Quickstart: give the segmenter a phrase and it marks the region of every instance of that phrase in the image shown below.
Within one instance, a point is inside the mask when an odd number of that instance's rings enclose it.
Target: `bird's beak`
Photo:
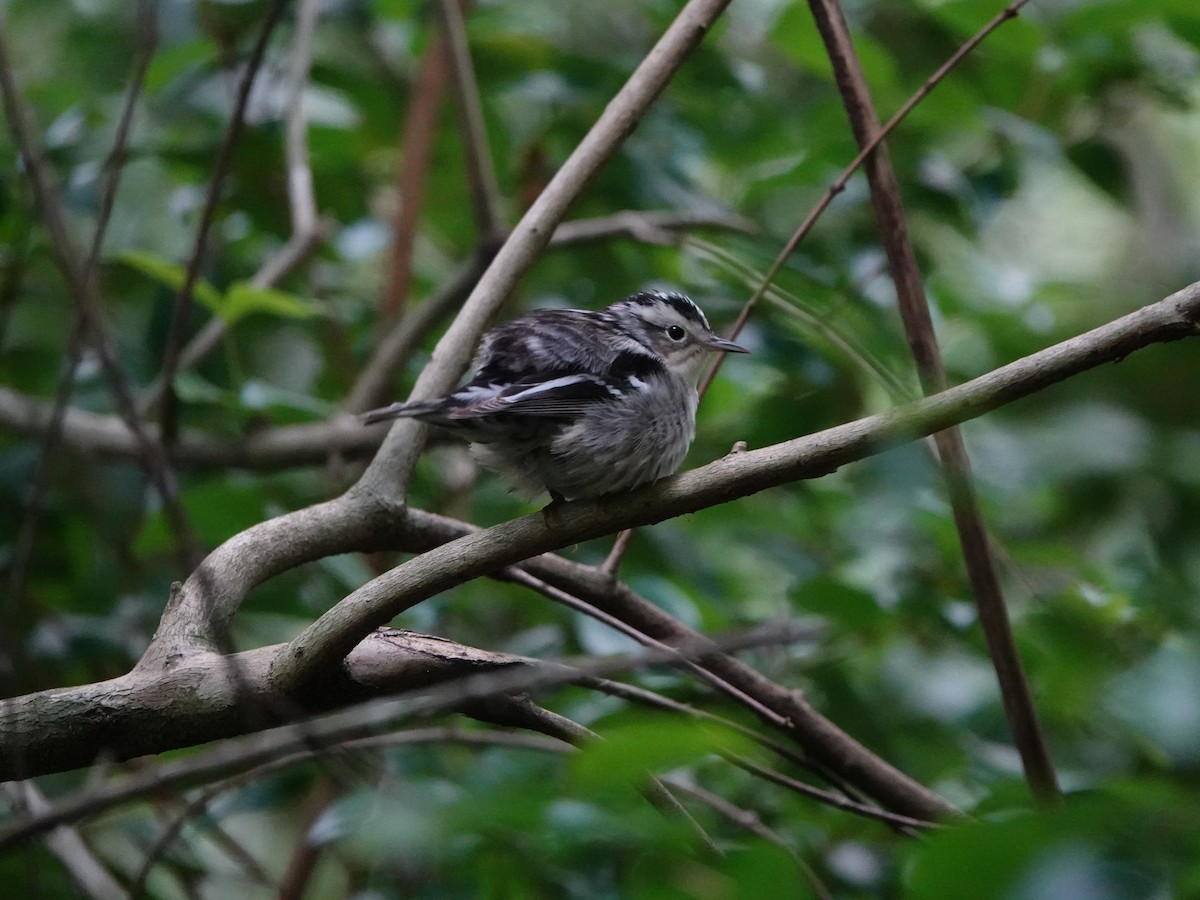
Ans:
[[[730,340],[714,336],[706,342],[706,347],[712,350],[721,352],[748,353],[751,351]]]

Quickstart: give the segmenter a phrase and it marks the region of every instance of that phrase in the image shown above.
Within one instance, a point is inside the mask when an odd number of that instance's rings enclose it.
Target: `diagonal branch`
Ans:
[[[884,140],[908,115],[945,77],[954,68],[995,30],[1016,15],[1031,0],[1017,0],[997,15],[952,54],[892,116],[861,146],[858,154],[841,172],[818,202],[809,212],[762,277],[758,287],[744,305],[729,335],[731,339],[736,337],[781,269],[836,196],[842,192],[853,175]],[[705,390],[715,377],[724,359],[724,355],[719,355],[701,381],[701,392]]]
[[[462,538],[410,560],[354,592],[295,638],[274,668],[281,687],[294,687],[336,665],[368,631],[419,601],[455,585],[535,555],[635,525],[661,521],[804,478],[816,477],[849,463],[970,419],[1102,363],[1115,361],[1148,344],[1180,339],[1200,332],[1200,282],[1157,303],[921,401],[763,449],[734,453],[713,463],[627,494],[565,504],[552,510],[528,515]],[[233,610],[213,611],[231,617]]]

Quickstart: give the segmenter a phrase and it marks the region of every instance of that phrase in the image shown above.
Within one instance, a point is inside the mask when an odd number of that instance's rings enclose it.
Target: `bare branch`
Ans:
[[[509,656],[477,650],[437,638],[396,631],[375,633],[347,662],[343,678],[308,697],[313,710],[395,692],[402,685],[410,692],[401,697],[380,699],[322,717],[286,725],[239,740],[225,742],[212,750],[98,787],[59,803],[51,810],[0,831],[0,851],[63,823],[75,822],[148,792],[176,789],[256,767],[301,750],[328,750],[350,741],[395,728],[396,724],[473,706],[494,698],[550,689],[587,677],[602,677],[670,660],[659,651],[566,663],[540,664]],[[188,660],[163,683],[135,674],[69,691],[46,692],[41,698],[60,707],[51,717],[70,730],[71,744],[58,749],[85,762],[87,748],[77,739],[82,732],[101,727],[124,743],[108,749],[118,759],[164,748],[164,725],[173,729],[170,741],[199,742],[246,731],[248,707],[267,702],[274,690],[266,663],[279,649],[272,647],[236,654],[243,682],[234,684],[228,661],[216,655]],[[33,744],[45,739],[30,717],[21,716],[28,697],[0,703],[0,723],[29,729],[19,736],[6,729],[0,733],[0,744],[9,744],[0,764],[5,771],[20,740],[24,739],[32,762],[43,768],[47,761]],[[111,717],[143,715],[149,707],[159,716],[155,729],[124,728]],[[552,733],[575,737],[578,726],[552,714],[538,719]],[[184,692],[196,699],[191,710],[161,706],[162,699],[175,700]],[[75,722],[61,720],[72,709],[79,715]],[[779,636],[772,635],[764,642],[779,643]]]
[[[238,440],[226,440],[195,431],[181,431],[173,452],[178,466],[203,469],[218,468],[276,469],[288,466],[318,464],[332,452],[361,456],[373,451],[382,440],[381,429],[365,429],[356,417],[340,415],[323,422],[265,428]],[[92,413],[76,407],[67,407],[62,426],[62,446],[66,451],[88,458],[137,459],[140,448],[136,436],[118,416]],[[30,398],[12,389],[0,387],[0,425],[14,433],[32,436],[45,434],[53,424],[54,404]],[[145,429],[152,438],[157,438],[157,427],[149,424]]]
[[[480,237],[480,244],[485,247],[498,244],[504,237],[505,230],[500,209],[500,196],[486,132],[475,72],[468,45],[460,0],[436,0],[439,29],[450,65],[458,112],[472,206]]]

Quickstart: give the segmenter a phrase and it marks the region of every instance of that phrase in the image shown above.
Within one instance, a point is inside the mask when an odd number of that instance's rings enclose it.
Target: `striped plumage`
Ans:
[[[680,466],[695,435],[696,383],[706,355],[712,352],[746,352],[740,346],[716,336],[698,306],[683,294],[649,291],[628,297],[601,311],[539,310],[497,326],[485,335],[474,360],[474,376],[454,393],[436,400],[394,404],[365,414],[367,424],[400,417],[414,417],[451,430],[468,440],[479,463],[507,476],[518,488],[533,493],[547,489],[554,499],[590,497],[631,489],[673,473]]]

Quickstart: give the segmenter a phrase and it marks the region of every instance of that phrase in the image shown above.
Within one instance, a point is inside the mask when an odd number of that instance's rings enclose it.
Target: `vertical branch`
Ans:
[[[431,40],[414,81],[411,99],[403,128],[404,144],[397,165],[397,203],[393,226],[388,276],[380,301],[378,318],[382,323],[394,320],[404,307],[411,283],[414,244],[430,166],[439,110],[444,96],[448,66],[443,38],[439,32]]]
[[[958,428],[952,428],[934,435],[980,621],[997,675],[1003,702],[1032,792],[1042,800],[1059,796],[1057,780],[1017,651],[971,477],[970,463]],[[899,188],[886,146],[881,143],[865,161],[871,196],[896,289],[901,316],[924,392],[928,395],[947,389],[948,383],[900,198]],[[843,16],[835,0],[809,0],[816,24],[825,43],[856,140],[863,147],[876,136],[881,127]],[[1005,10],[1010,18],[1016,10]]]
[[[450,65],[457,104],[472,206],[482,243],[485,247],[494,245],[503,238],[504,228],[499,208],[499,191],[486,133],[478,84],[469,50],[460,0],[438,0],[438,22]]]

